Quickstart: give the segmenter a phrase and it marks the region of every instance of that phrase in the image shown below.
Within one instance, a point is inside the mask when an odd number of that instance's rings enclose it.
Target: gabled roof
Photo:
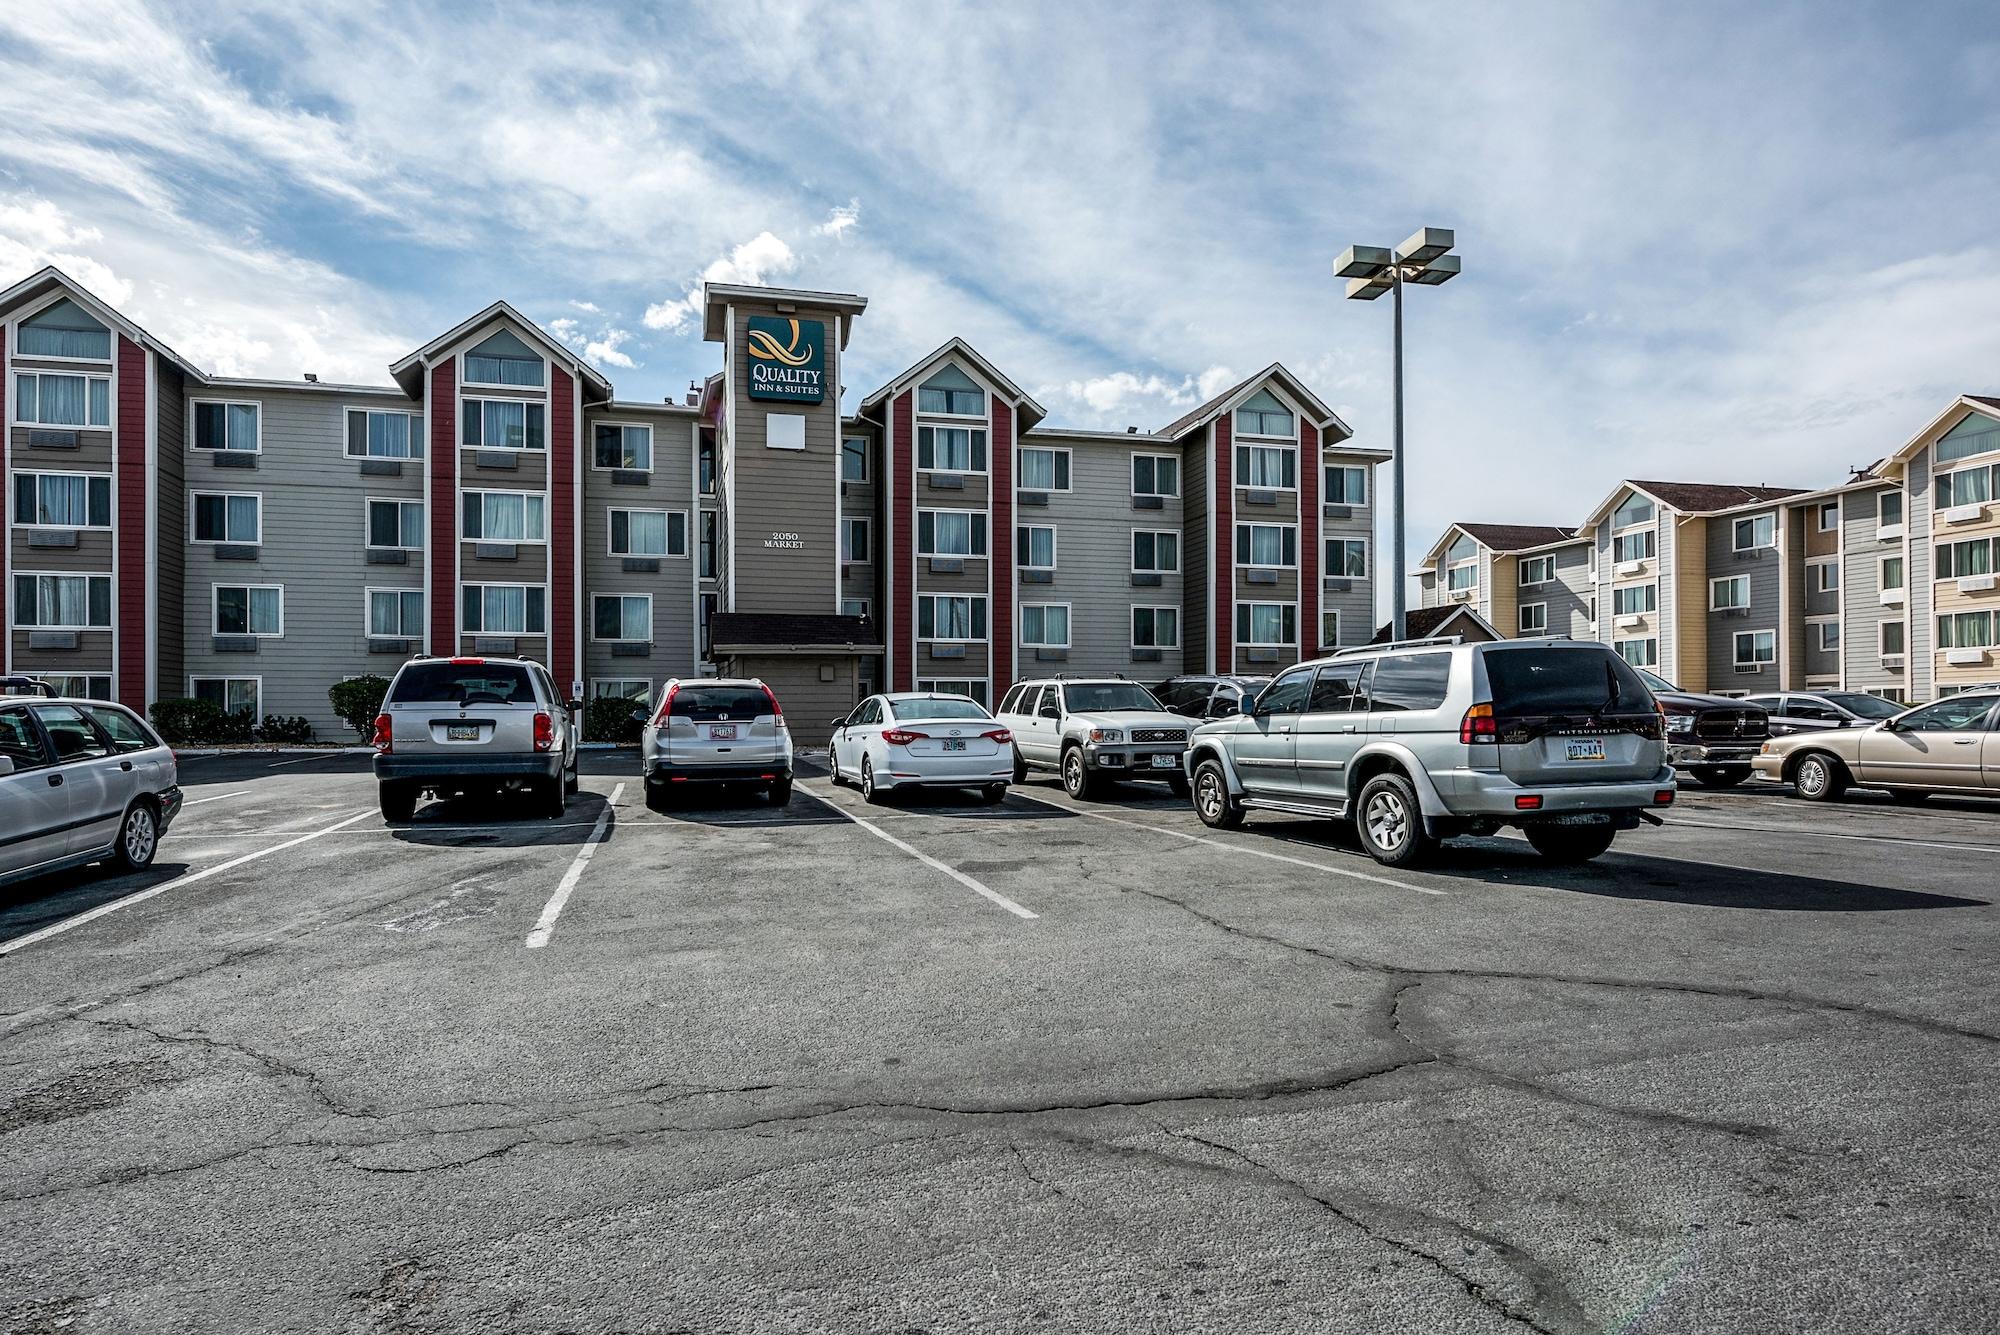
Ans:
[[[1628,490],[1638,491],[1665,508],[1688,514],[1710,513],[1764,501],[1774,501],[1805,494],[1805,488],[1653,481],[1627,479],[1620,482],[1591,513],[1579,530],[1594,526],[1609,513]]]
[[[1046,410],[961,338],[955,336],[860,401],[859,412],[866,415],[927,375],[938,363],[955,356],[970,362],[985,377],[1021,405],[1023,422],[1019,430],[1024,434],[1047,416]]]
[[[1477,630],[1493,641],[1507,638],[1469,605],[1453,604],[1435,607],[1407,609],[1405,614],[1406,638],[1415,639],[1438,637],[1450,634],[1452,623],[1463,617],[1470,622],[1470,629]],[[1390,643],[1394,638],[1392,621],[1381,626],[1368,643],[1373,644]]]
[[[391,373],[409,394],[415,396],[421,393],[421,368],[427,360],[469,336],[482,326],[496,319],[505,319],[532,337],[555,362],[568,368],[574,374],[598,392],[593,397],[599,400],[609,399],[613,393],[611,381],[505,301],[501,299],[392,364]]]
[[[53,265],[45,267],[0,293],[0,310],[5,310],[19,303],[42,295],[52,288],[60,288],[95,318],[142,346],[153,349],[195,380],[205,382],[208,378],[205,373]]]
[[[1898,468],[1973,411],[1979,411],[2000,418],[2000,397],[1969,394],[1960,394],[1943,412],[1897,451],[1877,463],[1872,471],[1878,475],[1886,474],[1892,467]]]
[[[1233,385],[1160,430],[1157,435],[1170,438],[1178,438],[1208,423],[1233,407],[1267,379],[1279,379],[1290,394],[1310,411],[1314,425],[1323,429],[1333,427],[1342,441],[1353,437],[1352,429],[1281,363],[1275,363]]]
[[[867,298],[855,294],[749,285],[704,283],[703,287],[704,301],[703,341],[714,342],[724,339],[722,312],[735,301],[758,301],[782,306],[787,304],[833,310],[838,317],[839,346],[845,349],[854,317],[867,309]]]
[[[1450,544],[1451,535],[1455,532],[1462,532],[1487,549],[1504,554],[1580,540],[1572,530],[1559,526],[1458,523],[1449,526],[1427,554],[1423,564],[1426,568],[1433,566]]]

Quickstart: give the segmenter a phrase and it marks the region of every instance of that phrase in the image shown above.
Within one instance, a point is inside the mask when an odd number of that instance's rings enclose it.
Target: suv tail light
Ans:
[[[1002,728],[987,731],[981,734],[982,739],[990,740],[1000,744],[1010,743],[1012,739],[1011,730]]]
[[[766,684],[762,689],[770,705],[771,713],[773,717],[773,725],[776,730],[786,730],[787,726],[780,706],[774,694]]]
[[[554,726],[552,714],[537,711],[533,720],[533,745],[536,752],[548,752],[554,747]]]
[[[379,753],[388,754],[392,752],[393,742],[393,733],[392,716],[386,712],[378,714],[375,720],[372,744]]]
[[[929,734],[903,729],[887,729],[882,734],[883,740],[890,745],[899,746],[905,746],[917,740],[927,739]]]
[[[1469,745],[1477,743],[1498,744],[1498,728],[1492,704],[1481,703],[1470,706],[1463,716],[1459,732],[1459,742]]]
[[[659,708],[654,718],[654,727],[667,727],[672,704],[680,688],[677,682],[668,687],[664,694]]]

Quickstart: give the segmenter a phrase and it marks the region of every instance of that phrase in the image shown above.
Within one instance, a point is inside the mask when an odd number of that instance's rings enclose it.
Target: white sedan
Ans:
[[[834,783],[857,782],[868,802],[881,804],[892,790],[924,786],[977,788],[989,804],[1003,799],[1012,776],[1012,736],[985,708],[967,697],[947,694],[893,693],[872,696],[862,701],[849,716],[834,720],[829,755]]]

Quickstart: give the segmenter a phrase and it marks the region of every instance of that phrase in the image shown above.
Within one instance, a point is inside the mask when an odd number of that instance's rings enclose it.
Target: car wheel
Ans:
[[[1702,786],[1712,788],[1730,788],[1740,785],[1750,777],[1752,772],[1749,768],[1739,767],[1717,767],[1696,769],[1693,774]]]
[[[1841,797],[1848,783],[1848,776],[1843,766],[1832,757],[1818,753],[1808,753],[1797,762],[1793,775],[1795,791],[1800,798],[1811,801],[1834,801]]]
[[[1921,805],[1927,801],[1931,795],[1928,791],[1900,789],[1891,789],[1889,793],[1891,800],[1898,805],[1909,806]]]
[[[539,784],[534,792],[535,808],[542,817],[549,819],[560,819],[566,812],[566,801],[565,784],[559,776]]]
[[[1376,861],[1392,867],[1408,867],[1420,861],[1433,849],[1434,842],[1424,829],[1421,811],[1414,787],[1401,774],[1385,773],[1370,779],[1363,788],[1357,803],[1356,827],[1361,843]]]
[[[571,765],[565,772],[563,778],[563,791],[566,796],[574,796],[580,789],[580,761],[573,761]]]
[[[1577,826],[1529,825],[1524,831],[1528,841],[1545,860],[1560,864],[1578,864],[1590,861],[1608,850],[1613,842],[1616,830],[1609,826]]]
[[[888,801],[888,793],[876,786],[871,757],[863,757],[860,779],[860,790],[865,800],[871,804],[882,805]]]
[[[773,782],[768,786],[767,792],[770,802],[775,806],[783,807],[789,804],[793,791],[793,780],[788,777]]]
[[[1093,800],[1101,787],[1098,778],[1087,766],[1081,747],[1072,747],[1064,753],[1061,771],[1064,788],[1075,800]]]
[[[384,821],[392,824],[408,822],[413,817],[419,793],[418,787],[410,782],[401,780],[385,780],[378,784],[378,806]]]
[[[118,872],[140,871],[151,864],[157,852],[159,835],[157,815],[151,806],[142,801],[133,804],[124,815],[109,861]]]
[[[648,809],[656,811],[664,811],[670,807],[670,785],[649,780],[645,783],[645,799]]]
[[[1027,781],[1029,770],[1026,762],[1017,745],[1013,749],[1013,764],[1012,783],[1021,784]]]
[[[999,784],[991,784],[981,790],[982,800],[989,805],[999,804],[1006,797],[1007,789],[1005,785]]]
[[[837,787],[844,786],[846,782],[839,768],[837,754],[830,746],[828,756],[829,780],[832,785]]]
[[[1240,826],[1244,818],[1244,809],[1229,793],[1225,776],[1219,762],[1207,759],[1198,766],[1193,783],[1193,794],[1196,813],[1203,824],[1212,828],[1228,829]]]

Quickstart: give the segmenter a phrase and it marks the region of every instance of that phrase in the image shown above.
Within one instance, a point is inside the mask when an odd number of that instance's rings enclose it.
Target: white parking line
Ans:
[[[1965,843],[1920,841],[1897,837],[1808,830],[1781,826],[1733,824],[1669,819],[1666,824],[1679,827],[1793,835],[1826,839],[1837,839],[1886,843],[1901,846],[1968,852],[2000,854],[2000,847]]]
[[[335,753],[326,752],[316,753],[287,760],[275,762],[266,768],[276,768],[299,764],[317,760],[339,760],[356,758],[360,756],[371,756],[375,753],[371,749],[364,751],[346,751]]]
[[[7,955],[121,909],[234,869],[247,863],[323,837],[374,814],[371,807],[334,824],[293,838],[286,842],[245,854],[218,865],[109,902],[29,934],[0,943],[0,956]]]
[[[1213,847],[1233,853],[1240,853],[1431,896],[1449,897],[1449,892],[1399,881],[1386,877],[1306,860],[1234,843],[1074,807],[1026,792],[1015,786],[1010,791],[1029,800],[1069,813]]]
[[[1039,915],[969,876],[901,840],[869,821],[853,815],[831,800],[802,783],[798,788],[864,830],[915,858],[1017,916],[1029,920],[1037,919]]]
[[[548,943],[556,922],[585,869],[605,835],[611,817],[626,785],[620,781],[614,787],[593,827],[526,940],[525,946],[531,949],[545,947]]]
[[[184,800],[183,806],[191,806],[245,795],[252,790],[238,790],[231,792]]]

